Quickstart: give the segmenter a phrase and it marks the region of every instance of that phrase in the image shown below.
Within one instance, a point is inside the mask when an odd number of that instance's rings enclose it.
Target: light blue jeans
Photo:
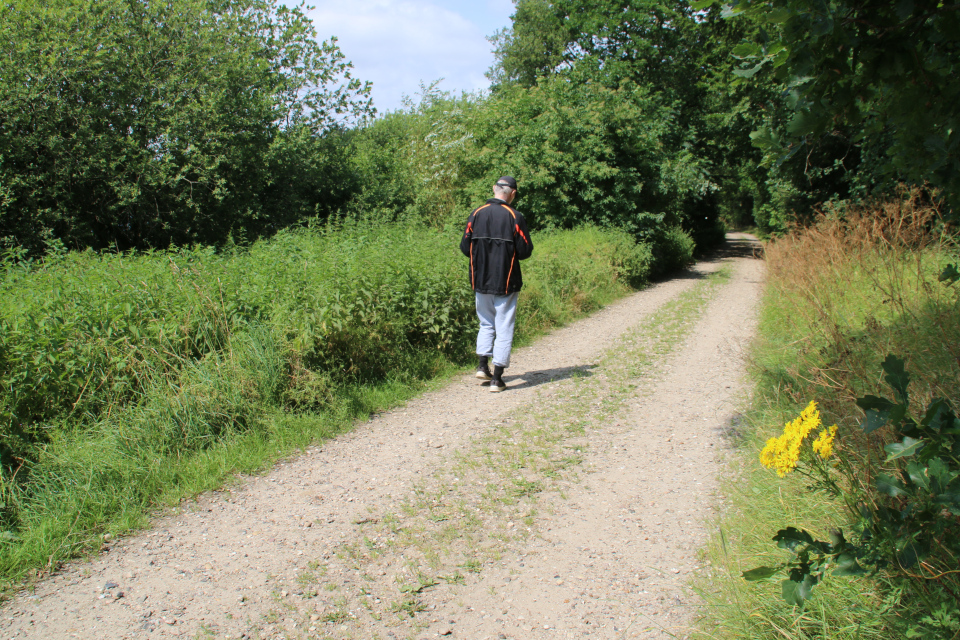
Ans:
[[[476,292],[476,310],[480,323],[477,341],[476,353],[480,356],[492,356],[492,365],[509,368],[510,357],[515,326],[516,308],[519,292],[506,295],[487,294]]]

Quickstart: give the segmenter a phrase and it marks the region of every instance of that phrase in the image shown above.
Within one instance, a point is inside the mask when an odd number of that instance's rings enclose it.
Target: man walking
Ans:
[[[490,391],[499,392],[507,388],[502,379],[503,372],[509,365],[515,323],[516,303],[523,282],[519,262],[531,256],[533,247],[528,228],[522,215],[509,206],[517,195],[517,182],[512,176],[499,177],[493,188],[494,197],[470,214],[460,246],[461,251],[470,259],[470,282],[476,297],[476,309],[480,324],[476,350],[479,360],[476,377],[483,380],[490,380]],[[494,369],[492,373],[489,368],[491,358]]]

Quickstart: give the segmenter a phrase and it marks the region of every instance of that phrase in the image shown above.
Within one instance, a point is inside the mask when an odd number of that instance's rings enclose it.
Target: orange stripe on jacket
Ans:
[[[524,239],[524,241],[528,243],[529,245],[529,241],[520,229],[518,224],[515,224],[515,229],[516,233],[520,235],[520,237]]]
[[[505,291],[505,296],[509,290],[510,278],[512,274],[512,270],[514,265],[516,261],[516,254],[515,252],[511,259],[511,264],[510,269],[508,273],[507,283]],[[524,238],[523,234],[519,230],[519,226],[516,222],[516,213],[510,207],[506,205],[502,205],[510,212],[512,216],[515,221],[515,230]],[[516,253],[516,247],[515,250]]]

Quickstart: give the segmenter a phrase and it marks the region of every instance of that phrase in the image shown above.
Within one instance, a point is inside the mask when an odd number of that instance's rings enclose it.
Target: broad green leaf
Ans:
[[[874,410],[872,409],[865,412],[865,417],[860,426],[866,435],[884,426],[889,422],[890,414],[890,410]]]
[[[908,393],[907,389],[910,379],[910,375],[905,369],[905,361],[891,354],[890,353],[881,365],[882,369],[886,372],[885,380],[899,395],[900,403],[904,405],[908,405]]]
[[[817,582],[816,578],[809,574],[806,574],[803,580],[799,582],[792,580],[786,580],[782,582],[782,594],[785,601],[794,606],[802,607],[805,601],[811,597],[813,587]]]
[[[814,76],[809,76],[805,75],[803,76],[799,76],[791,77],[788,85],[792,88],[802,87],[807,84],[816,79]]]
[[[907,464],[907,472],[911,482],[920,487],[926,491],[930,491],[930,479],[927,474],[927,467],[914,461]]]
[[[835,23],[832,17],[828,14],[819,14],[814,19],[810,30],[813,35],[818,36],[827,35],[833,31]]]
[[[724,5],[721,11],[721,18],[727,19],[735,17],[743,13],[742,9],[738,7],[734,7],[728,4]]]
[[[733,48],[730,54],[738,58],[755,58],[761,55],[762,53],[761,47],[757,44],[753,43],[743,43]]]
[[[782,23],[787,21],[794,15],[793,11],[783,7],[776,7],[766,13],[766,18],[769,22],[776,23]]]
[[[762,566],[742,573],[743,578],[748,581],[756,581],[766,579],[778,573],[781,569],[780,567],[770,567]]]
[[[797,88],[793,88],[787,92],[784,97],[787,105],[790,109],[796,109],[802,99],[802,94]]]
[[[885,398],[869,395],[857,399],[856,403],[865,413],[865,418],[860,427],[868,434],[884,426],[891,421],[896,424],[905,416],[906,408],[902,405],[896,404]]]
[[[888,462],[900,458],[913,456],[923,448],[926,444],[923,440],[919,440],[909,437],[905,437],[901,443],[895,443],[885,446],[884,450],[889,454],[886,460]]]
[[[858,562],[855,554],[851,552],[846,552],[839,555],[836,559],[837,567],[833,570],[833,575],[842,576],[854,576],[865,575],[867,572]]]
[[[937,279],[941,282],[955,283],[960,279],[960,270],[957,269],[957,266],[951,263],[946,266]]]
[[[734,69],[733,71],[734,75],[744,78],[751,78],[762,68],[766,61],[762,61],[753,67],[749,68]]]
[[[948,403],[942,399],[938,398],[931,401],[921,422],[921,426],[929,428],[938,431],[944,428],[948,428],[953,425],[955,417]]]
[[[780,146],[773,136],[771,129],[767,127],[762,128],[754,131],[752,131],[749,135],[754,146],[766,152]]]
[[[933,457],[927,463],[927,471],[928,477],[934,482],[934,492],[943,492],[958,477],[958,473],[951,471],[945,462],[940,457]]]
[[[811,544],[813,540],[809,533],[804,530],[797,529],[793,527],[789,527],[781,530],[774,536],[773,541],[778,542],[778,547],[794,551],[800,544]]]
[[[870,395],[865,396],[857,399],[856,404],[865,411],[868,410],[882,410],[889,411],[896,404],[886,398]]]
[[[882,493],[894,497],[908,495],[908,494],[902,482],[885,474],[881,474],[877,476],[876,483],[877,490]]]
[[[798,111],[787,125],[787,130],[792,134],[799,136],[816,131],[821,125],[822,118],[808,111]]]
[[[833,547],[839,550],[845,548],[847,544],[847,542],[843,533],[841,530],[830,531],[830,536],[831,542]]]
[[[802,583],[791,580],[785,580],[781,582],[782,588],[782,598],[789,604],[795,606],[803,606],[804,601],[800,593],[800,587]]]
[[[691,7],[696,11],[700,11],[704,10],[717,3],[720,0],[696,0],[691,3]]]
[[[895,404],[890,411],[889,420],[891,424],[898,425],[902,428],[903,427],[902,422],[906,417],[907,411],[907,407],[903,404]]]

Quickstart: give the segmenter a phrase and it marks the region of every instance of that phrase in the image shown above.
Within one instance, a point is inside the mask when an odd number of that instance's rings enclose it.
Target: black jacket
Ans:
[[[503,295],[519,291],[522,287],[522,277],[519,262],[531,256],[533,247],[528,228],[522,215],[510,207],[502,199],[490,198],[486,204],[473,211],[468,219],[465,232],[461,240],[460,249],[470,260],[470,285],[476,292]]]

